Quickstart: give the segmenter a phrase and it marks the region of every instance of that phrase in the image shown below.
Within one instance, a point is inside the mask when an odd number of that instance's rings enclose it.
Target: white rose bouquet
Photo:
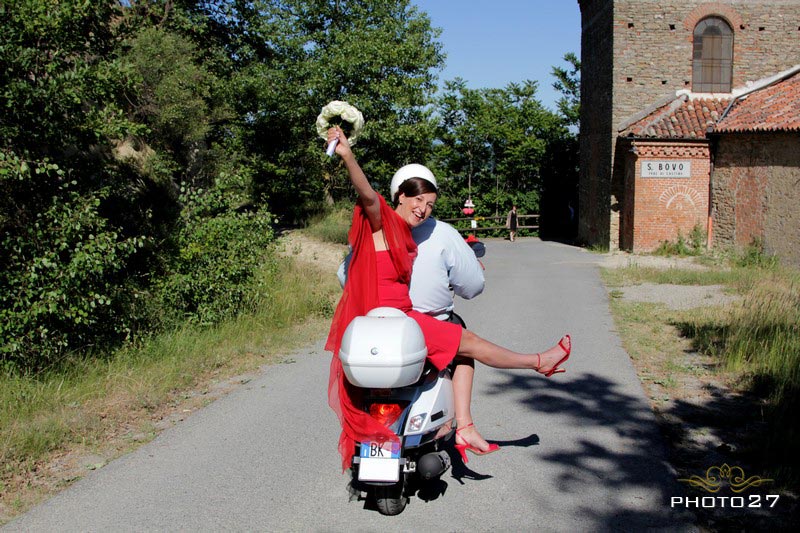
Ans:
[[[321,112],[316,121],[316,129],[321,138],[327,139],[327,130],[334,125],[338,125],[343,127],[349,143],[354,145],[364,125],[364,121],[362,113],[356,108],[346,102],[337,100],[329,103],[323,107]],[[326,152],[328,156],[332,156],[338,141],[335,140],[330,143]],[[349,124],[346,130],[343,124]]]

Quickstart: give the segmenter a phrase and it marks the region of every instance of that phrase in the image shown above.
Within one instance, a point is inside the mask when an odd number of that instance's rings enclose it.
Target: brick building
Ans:
[[[787,163],[786,144],[797,146],[797,128],[777,125],[767,136],[757,123],[770,117],[769,105],[739,129],[716,129],[750,99],[753,86],[764,92],[782,81],[800,61],[800,0],[579,0],[582,20],[580,170],[578,214],[578,239],[586,243],[642,251],[652,249],[663,240],[675,240],[679,231],[686,236],[695,225],[714,231],[714,219],[721,216],[717,233],[718,243],[741,244],[745,240],[775,230],[760,214],[758,229],[745,231],[743,218],[724,210],[735,208],[729,203],[715,204],[727,197],[724,183],[743,185],[742,177],[750,171],[722,171],[719,156],[727,164],[751,165],[754,157],[760,157],[762,174]],[[760,150],[757,156],[754,148],[765,141],[775,148]],[[766,184],[762,189],[762,200],[777,194],[772,186],[766,196]],[[797,100],[789,104],[789,112],[798,115]],[[732,153],[749,149],[750,159]],[[729,228],[738,216],[739,234]],[[791,191],[781,191],[779,198],[793,198]],[[767,159],[779,153],[784,154],[773,162]],[[772,181],[788,184],[789,178]]]
[[[784,262],[800,266],[800,65],[772,79],[765,80],[732,103],[728,112],[708,134],[713,146],[714,166],[711,176],[711,190],[714,245],[746,246],[755,239],[761,240],[767,252],[778,255]]]

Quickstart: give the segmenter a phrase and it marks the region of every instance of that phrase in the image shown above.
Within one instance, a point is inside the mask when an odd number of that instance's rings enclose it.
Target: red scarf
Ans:
[[[336,309],[325,348],[333,353],[330,369],[328,396],[330,406],[339,417],[342,429],[339,441],[339,451],[342,457],[343,471],[350,467],[355,443],[369,441],[397,441],[397,436],[362,410],[361,389],[353,386],[345,379],[339,354],[342,337],[347,326],[356,316],[363,316],[379,304],[376,255],[370,222],[360,202],[355,207],[348,239],[353,250],[343,294]],[[409,283],[413,261],[417,249],[408,226],[386,203],[379,195],[381,220],[384,237],[393,263],[403,282]]]

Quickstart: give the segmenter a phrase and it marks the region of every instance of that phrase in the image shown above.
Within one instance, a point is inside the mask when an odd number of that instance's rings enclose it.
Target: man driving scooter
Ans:
[[[458,316],[454,316],[454,294],[466,299],[474,298],[483,291],[485,282],[482,267],[472,249],[452,226],[431,216],[423,223],[411,230],[412,237],[418,247],[412,271],[409,291],[413,309],[441,320],[450,320],[463,325]],[[497,445],[491,445],[482,438],[473,424],[470,406],[475,363],[471,359],[457,358],[453,379],[457,425],[459,429],[458,438],[481,452],[486,453],[497,450]],[[415,177],[424,179],[436,186],[435,176],[427,167],[419,164],[410,164],[399,169],[392,179],[390,187],[391,197],[396,200],[399,186],[406,180]],[[340,283],[344,285],[350,256],[349,254],[337,272]]]

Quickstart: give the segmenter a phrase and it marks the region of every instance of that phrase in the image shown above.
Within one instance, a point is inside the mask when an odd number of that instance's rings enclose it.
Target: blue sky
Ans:
[[[411,0],[419,9],[428,13],[434,26],[443,29],[440,38],[447,56],[445,69],[440,75],[440,82],[462,77],[470,88],[501,88],[512,82],[521,82],[527,79],[538,81],[538,93],[540,101],[553,110],[559,95],[551,86],[554,80],[550,73],[553,66],[568,66],[562,59],[565,53],[573,52],[580,58],[580,13],[577,0]]]

